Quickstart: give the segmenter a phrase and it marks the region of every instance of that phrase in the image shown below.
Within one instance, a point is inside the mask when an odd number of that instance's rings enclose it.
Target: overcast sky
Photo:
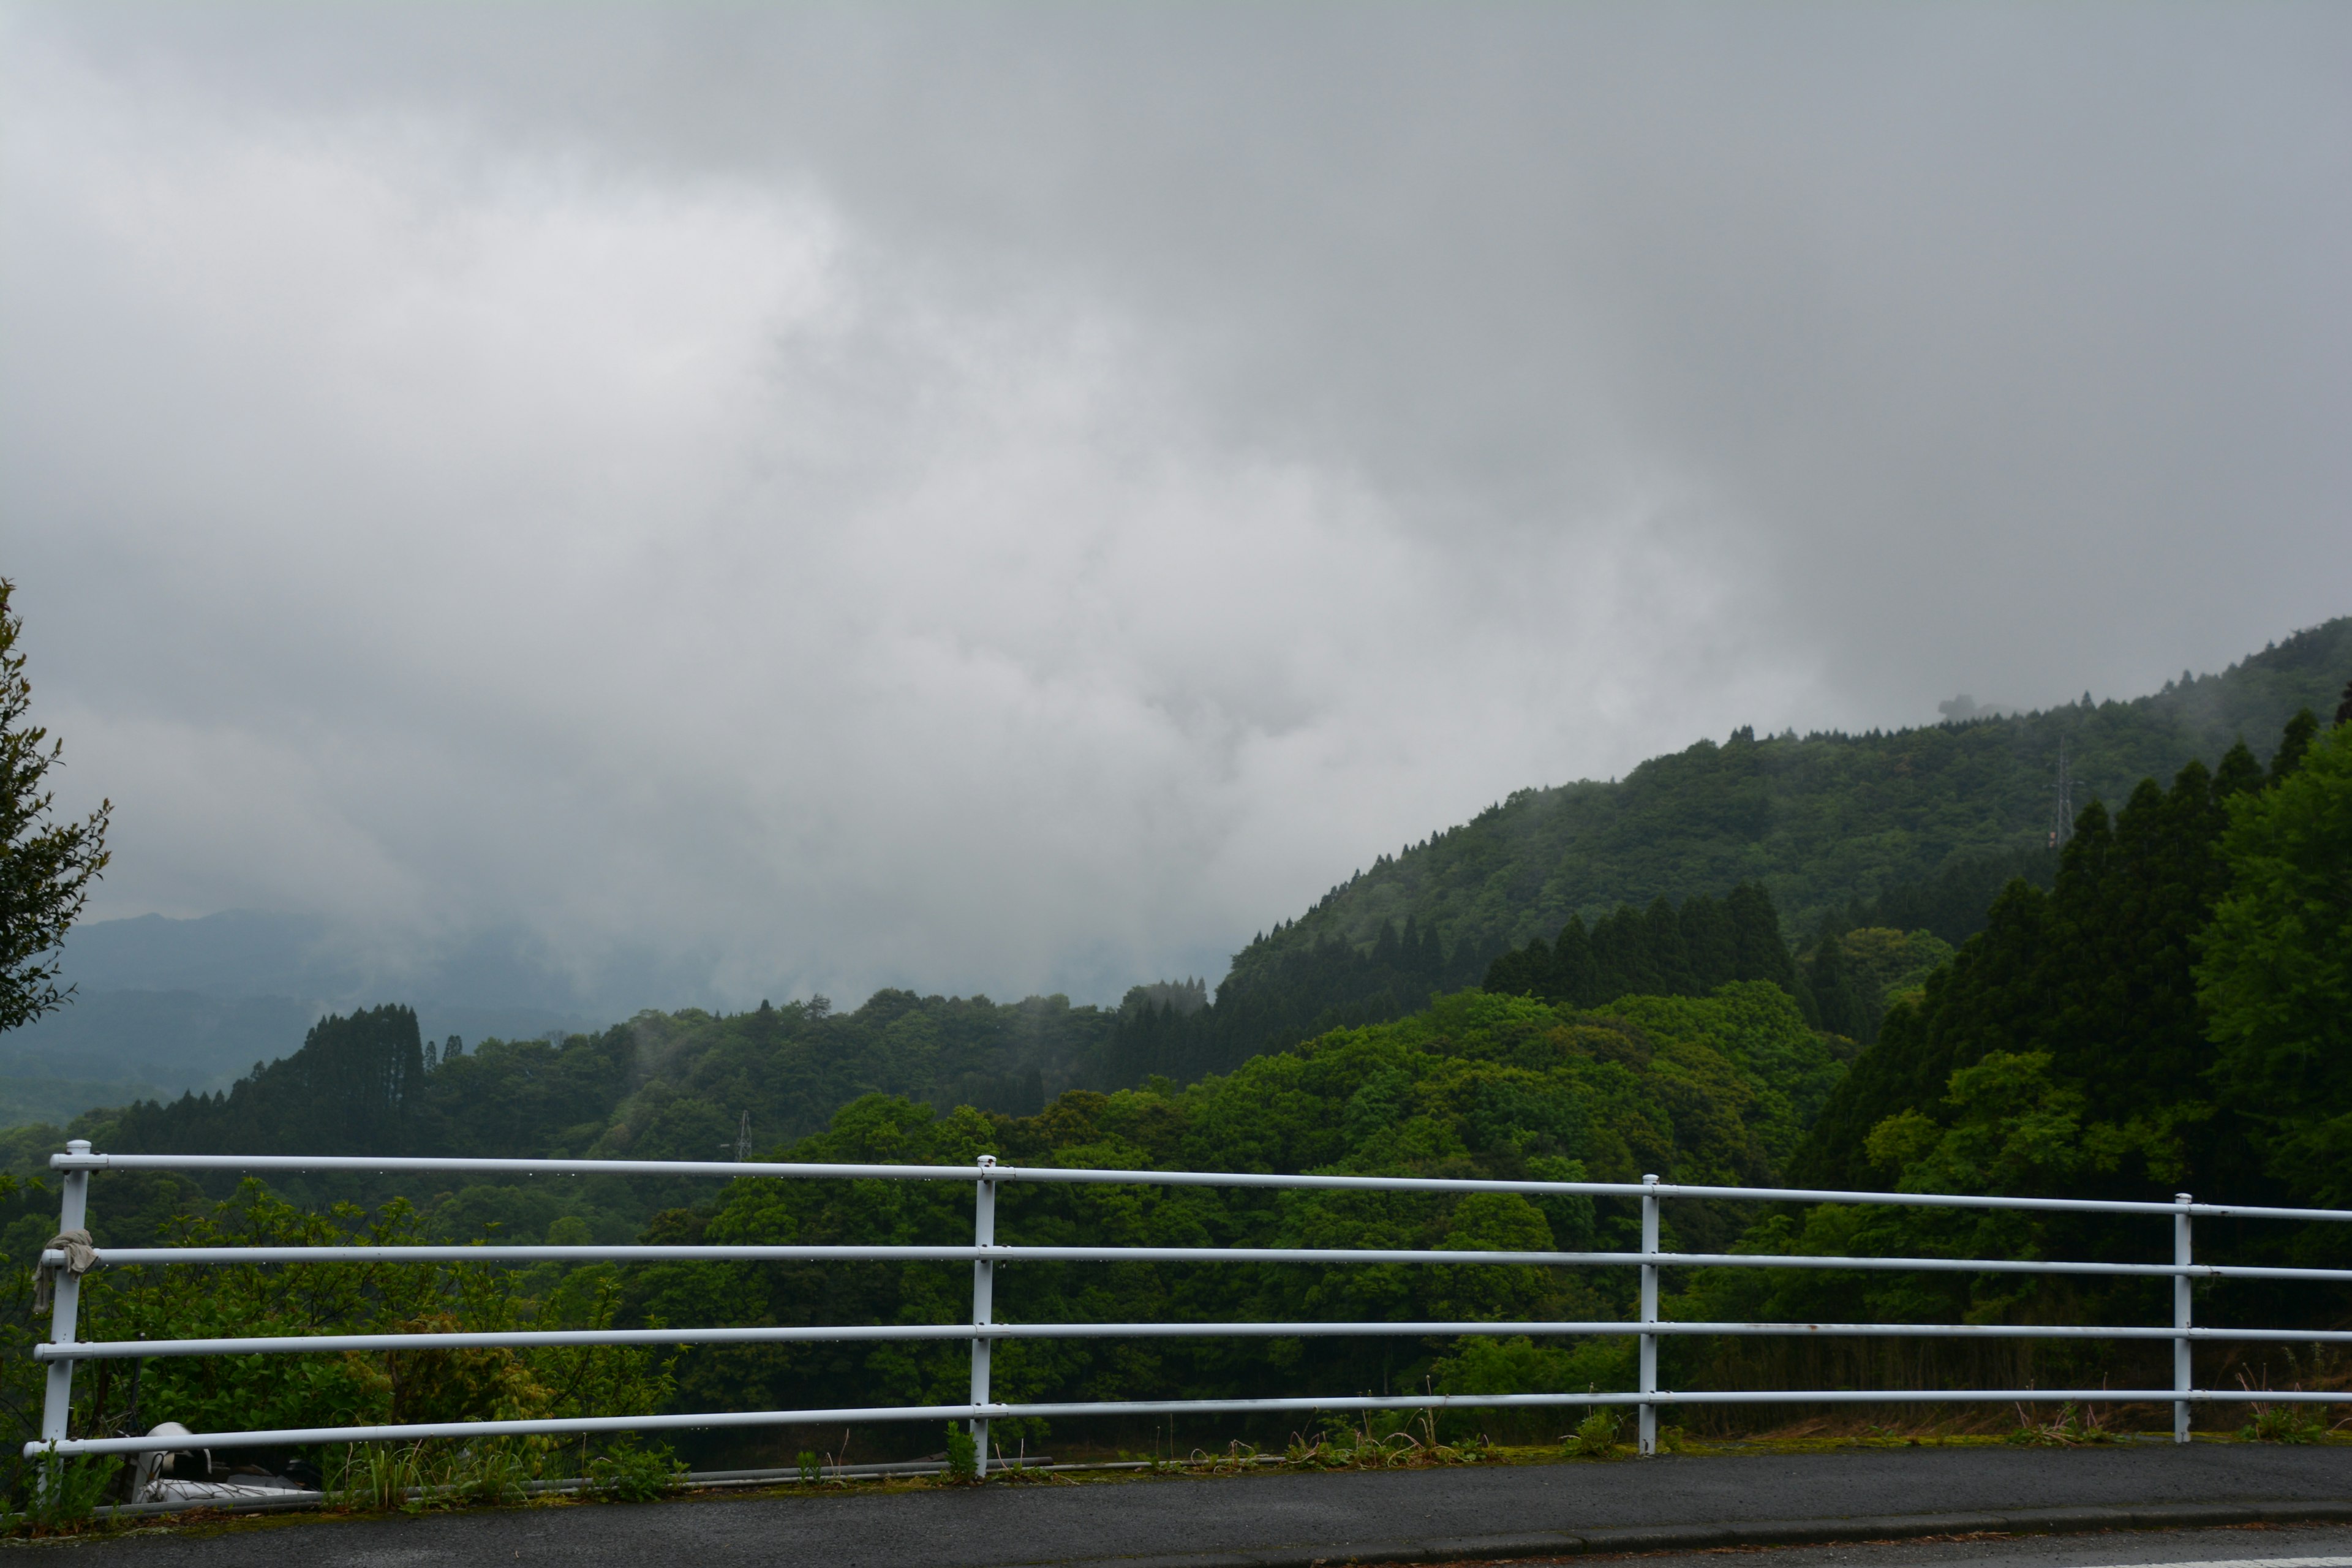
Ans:
[[[1742,723],[1805,729],[1927,722],[1956,691],[2013,705],[2143,691],[2352,606],[2352,8],[2272,6],[1019,6],[92,5],[0,8],[0,570],[16,580],[40,716],[67,739],[69,797],[117,802],[116,860],[92,913],[313,910],[415,949],[518,926],[583,968],[665,954],[722,1002],[879,985],[1114,997],[1131,980],[1200,972],[1372,858],[1527,785],[1601,776]]]

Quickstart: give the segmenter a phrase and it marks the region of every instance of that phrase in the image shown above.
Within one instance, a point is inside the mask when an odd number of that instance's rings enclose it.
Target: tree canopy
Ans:
[[[2305,750],[2267,791],[2233,799],[2221,849],[2231,877],[2229,889],[2215,909],[2196,972],[2217,1052],[2211,1077],[2247,1119],[2262,1130],[2265,1171],[2301,1199],[2334,1206],[2352,1201],[2352,723],[2340,722]]]
[[[0,577],[0,1030],[15,1028],[64,1004],[72,988],[59,986],[57,949],[85,905],[89,886],[109,864],[105,840],[110,810],[108,801],[79,821],[58,819],[47,774],[62,764],[62,743],[29,720],[31,691],[24,655],[16,647],[23,625],[11,607],[14,583]]]

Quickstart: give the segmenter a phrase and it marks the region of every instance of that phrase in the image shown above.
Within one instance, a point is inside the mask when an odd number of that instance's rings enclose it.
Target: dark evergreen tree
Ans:
[[[1778,914],[1769,892],[1758,883],[1743,881],[1731,891],[1726,901],[1733,928],[1737,954],[1735,978],[1770,980],[1795,994],[1798,980],[1793,961],[1781,936]]]
[[[2318,731],[2316,716],[2307,708],[2297,712],[2288,724],[2272,761],[2269,782],[2274,784],[2292,774],[2300,764]]]
[[[1890,886],[1871,900],[1854,900],[1843,921],[1847,929],[1880,926],[1906,931],[1925,930],[1957,946],[1983,930],[1992,903],[2011,880],[2021,879],[2046,891],[2053,884],[2059,864],[2056,850],[2039,846],[1959,857],[1948,864],[1932,879]]]
[[[1493,994],[1548,996],[1554,991],[1553,950],[1540,936],[1530,939],[1524,948],[1508,951],[1498,956],[1489,967],[1482,984],[1482,989]]]
[[[1654,900],[1643,918],[1644,946],[1657,994],[1694,995],[1699,992],[1683,940],[1681,923],[1674,906],[1662,895]]]
[[[1622,994],[1655,994],[1656,988],[1648,956],[1645,927],[1641,916],[1631,905],[1622,904],[1595,922],[1591,934],[1596,1005]]]
[[[1684,947],[1695,984],[1702,994],[1737,977],[1738,967],[1738,941],[1729,912],[1722,902],[1705,894],[1696,894],[1684,901],[1679,917]]]
[[[1846,964],[1841,932],[1833,921],[1825,918],[1804,974],[1817,1010],[1819,1028],[1856,1040],[1864,1039],[1868,1028],[1868,1009],[1857,990]]]
[[[2204,1079],[2214,1059],[2191,971],[2200,935],[2228,880],[2217,844],[2231,795],[2260,785],[2263,771],[2242,743],[2210,773],[2198,762],[2182,768],[2168,791],[2145,780],[2113,820],[2096,800],[2079,815],[2051,893],[2014,880],[1995,903],[1984,930],[1928,981],[1919,1005],[1896,1006],[1834,1094],[1792,1166],[1793,1180],[1862,1188],[1874,1184],[1862,1147],[1873,1126],[1903,1110],[1941,1119],[1949,1075],[1994,1051],[2050,1053],[2052,1076],[2083,1099],[2084,1121],[2140,1130],[2131,1135],[2149,1155],[2113,1177],[2117,1194],[2160,1197],[2179,1180],[2221,1180],[2242,1192],[2258,1171],[2238,1120],[2212,1107]]]
[[[1589,1008],[1601,1000],[1591,939],[1580,916],[1571,915],[1556,940],[1553,952],[1554,998],[1570,1005]]]
[[[330,1015],[310,1029],[300,1050],[273,1064],[260,1065],[224,1094],[187,1095],[168,1107],[147,1101],[126,1109],[111,1138],[115,1146],[128,1152],[394,1154],[415,1152],[429,1144],[425,1112],[425,1063],[415,1012],[404,1005],[385,1005],[343,1016]]]
[[[1433,925],[1423,929],[1420,935],[1418,972],[1436,984],[1442,984],[1448,972],[1447,957],[1438,930]]]

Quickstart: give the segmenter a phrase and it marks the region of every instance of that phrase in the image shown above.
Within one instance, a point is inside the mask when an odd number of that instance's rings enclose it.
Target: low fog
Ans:
[[[115,858],[91,916],[290,910],[362,931],[394,966],[496,930],[590,977],[616,964],[671,977],[641,1003],[735,1004],[882,985],[1112,999],[1132,981],[1201,973],[1359,868],[1522,786],[1599,776],[1727,730],[1932,724],[1960,692],[1979,710],[2140,692],[2352,607],[2352,13],[2339,7],[125,7],[0,9],[0,572],[16,580],[39,717],[67,742],[63,805],[116,801]]]

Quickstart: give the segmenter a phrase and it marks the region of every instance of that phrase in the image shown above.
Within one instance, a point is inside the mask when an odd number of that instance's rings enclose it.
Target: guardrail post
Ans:
[[[2192,1302],[2190,1279],[2185,1270],[2192,1262],[2190,1194],[2183,1193],[2175,1195],[2174,1263],[2184,1271],[2173,1277],[2174,1327],[2184,1331],[2192,1326]],[[2187,1397],[2192,1387],[2191,1341],[2185,1332],[2173,1340],[2173,1378],[2175,1393],[2173,1441],[2177,1444],[2189,1443],[2190,1402]]]
[[[1646,1191],[1642,1200],[1642,1250],[1644,1257],[1654,1257],[1660,1250],[1659,1201],[1654,1191],[1659,1178],[1654,1173],[1645,1173],[1643,1179]],[[1657,1334],[1643,1333],[1639,1340],[1639,1390],[1644,1396],[1657,1392]],[[1658,1266],[1645,1261],[1640,1268],[1640,1321],[1648,1325],[1658,1321]],[[1646,1402],[1640,1405],[1638,1415],[1638,1453],[1649,1458],[1656,1452],[1656,1405]]]
[[[974,1245],[984,1247],[993,1245],[996,1183],[988,1176],[997,1163],[992,1155],[981,1155],[978,1162],[982,1175],[976,1184]],[[971,1342],[970,1401],[973,1405],[984,1405],[990,1402],[990,1363],[992,1340],[976,1335]],[[992,1262],[983,1258],[974,1260],[972,1321],[976,1329],[992,1323]],[[975,1417],[969,1426],[975,1444],[977,1476],[984,1477],[988,1464],[989,1423],[985,1417]]]
[[[50,1362],[47,1374],[41,1436],[45,1442],[62,1442],[68,1437],[75,1363],[69,1359]],[[50,1342],[68,1345],[77,1340],[79,1277],[62,1268],[54,1276]],[[86,1229],[89,1171],[69,1169],[62,1178],[58,1234]],[[45,1469],[44,1489],[53,1493],[60,1483],[62,1460],[53,1457]],[[67,1144],[68,1155],[89,1155],[92,1147],[87,1140],[73,1140]]]

